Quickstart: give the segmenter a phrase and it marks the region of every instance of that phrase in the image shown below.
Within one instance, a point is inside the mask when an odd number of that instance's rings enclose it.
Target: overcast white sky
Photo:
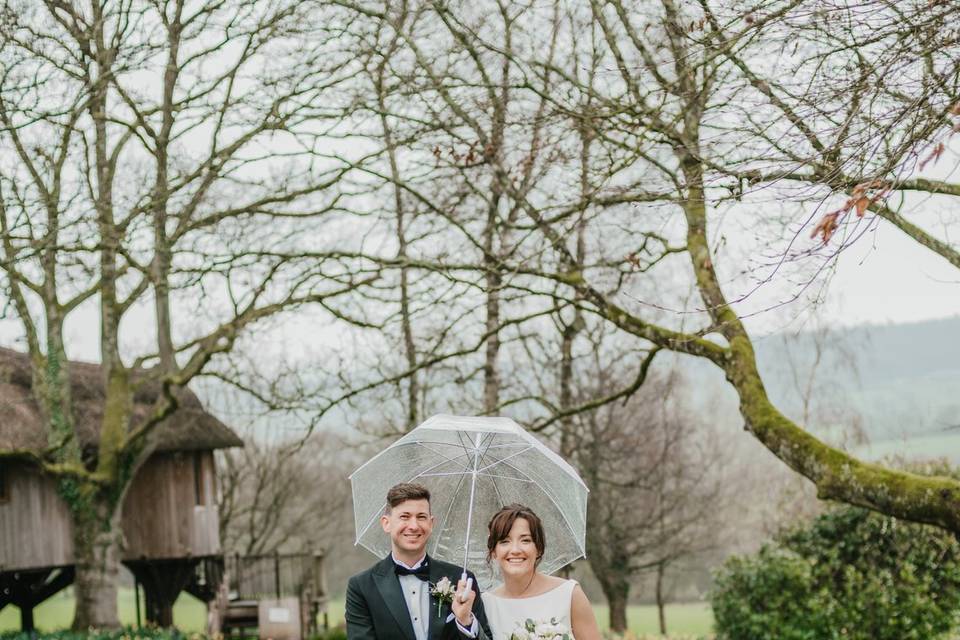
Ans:
[[[791,280],[786,269],[777,272],[769,281],[734,306],[754,335],[809,329],[810,298],[820,294],[821,304],[816,310],[818,321],[834,327],[868,324],[908,323],[960,315],[960,271],[886,222],[873,220],[868,231],[840,255],[827,277],[804,289],[801,298],[787,303],[802,289],[803,278]],[[757,193],[754,203],[737,205],[715,218],[729,241],[717,261],[733,278],[723,283],[727,299],[736,300],[755,286],[755,279],[766,277],[770,270],[761,266],[749,275],[732,275],[752,262],[775,261],[782,252],[783,238],[762,238],[756,221],[764,216],[765,207],[776,207],[781,202],[776,193]],[[313,312],[284,317],[281,332],[275,332],[277,344],[264,347],[274,353],[292,355],[291,349],[302,357],[311,358],[306,342],[320,348],[346,344],[350,340],[349,329],[338,329],[327,320]],[[960,213],[955,202],[928,196],[914,196],[918,199],[902,209],[910,219],[941,239],[956,243],[949,231],[960,231]],[[67,326],[68,357],[89,361],[99,360],[97,303],[91,300],[75,312]],[[146,303],[123,319],[126,327],[143,326],[126,340],[136,351],[152,349],[152,311]],[[924,172],[924,177],[960,182],[960,139],[955,138],[937,165]],[[18,321],[0,319],[0,344],[22,349]],[[809,215],[813,221],[836,204],[824,200],[821,211],[816,204],[793,209],[788,215],[791,221]],[[805,231],[798,232],[793,249],[798,251],[816,244]],[[180,308],[173,313],[187,314],[191,311]],[[715,239],[719,234],[719,228],[710,230]],[[735,207],[749,208],[745,215]],[[839,232],[831,242],[839,241]]]
[[[865,324],[905,323],[960,315],[960,271],[886,223],[882,223],[842,254],[824,291],[823,304],[818,311],[822,320],[833,326],[845,326]],[[749,329],[757,334],[802,329],[809,303],[801,299],[761,313],[753,314],[793,295],[797,289],[776,278],[736,307],[741,314],[752,315],[747,320]],[[99,360],[96,333],[89,324],[98,322],[93,304],[79,311],[67,332],[69,356],[83,360]],[[318,317],[300,319],[290,318],[284,333],[301,337],[317,331]],[[0,343],[11,347],[19,334],[16,321],[0,321]],[[733,283],[727,283],[727,293],[732,299],[738,295]],[[326,336],[317,342],[329,344],[339,342],[336,336]],[[807,293],[813,295],[814,286]]]
[[[868,324],[905,323],[960,315],[960,272],[946,261],[887,224],[880,223],[875,230],[841,253],[824,291],[823,304],[818,311],[824,321],[836,326]],[[795,317],[807,307],[803,300],[759,314],[746,320],[751,331],[766,333],[788,328],[797,329]],[[796,290],[775,282],[765,286],[768,290],[737,305],[740,312],[748,314],[791,296]],[[820,287],[812,286],[808,292],[821,291]]]
[[[821,319],[835,326],[871,324],[906,323],[960,315],[960,270],[885,221],[874,218],[868,225],[869,230],[842,252],[829,272],[825,288],[812,285],[804,291],[807,298],[822,292],[822,305],[817,311]],[[796,316],[809,306],[803,300],[751,317],[754,313],[795,296],[801,288],[787,277],[779,275],[754,295],[736,306],[739,315],[748,317],[747,324],[751,331],[763,333],[799,328]],[[906,194],[903,202],[893,195],[889,205],[899,208],[902,215],[939,239],[957,246],[956,234],[960,229],[960,210],[955,199],[914,192]],[[798,233],[792,249],[797,252],[818,244],[807,235],[813,224],[826,212],[838,208],[846,197],[835,193],[820,203],[812,202],[789,214],[792,221],[809,215],[810,225]],[[923,177],[960,183],[960,139],[955,137],[940,161],[923,172]],[[723,222],[728,235],[735,232],[746,243],[758,214],[752,213],[742,229],[731,230],[736,220]],[[741,283],[727,283],[725,294],[733,301],[752,286],[747,280]],[[738,249],[747,256],[760,254],[763,249],[746,245]],[[781,252],[782,237],[769,252],[775,261]],[[759,200],[776,207],[778,197],[772,193]],[[827,249],[836,247],[842,233],[838,232]],[[769,272],[760,269],[753,277],[763,277]],[[749,259],[741,256],[736,262],[747,264]]]

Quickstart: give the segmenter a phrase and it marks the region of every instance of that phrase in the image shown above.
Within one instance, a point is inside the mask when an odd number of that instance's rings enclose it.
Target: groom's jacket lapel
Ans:
[[[440,637],[442,631],[450,611],[450,605],[440,605],[437,597],[431,595],[430,602],[430,610],[428,634],[428,640],[435,640]],[[439,582],[445,576],[449,577],[442,569],[440,562],[433,559],[428,555],[430,584],[427,588],[431,588]],[[453,580],[454,587],[457,581]]]
[[[389,556],[375,566],[373,573],[374,582],[380,594],[404,635],[409,640],[416,640],[405,598],[395,572],[393,559]]]

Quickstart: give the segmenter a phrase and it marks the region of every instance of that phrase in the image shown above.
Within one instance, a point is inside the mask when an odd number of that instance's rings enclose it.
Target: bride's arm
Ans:
[[[573,637],[577,640],[600,640],[601,636],[592,606],[587,598],[580,585],[578,583],[574,588],[571,604],[571,621]]]

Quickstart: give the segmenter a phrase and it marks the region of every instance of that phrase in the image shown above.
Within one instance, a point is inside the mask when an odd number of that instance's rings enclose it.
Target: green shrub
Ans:
[[[844,507],[820,516],[809,525],[786,532],[753,556],[731,558],[719,572],[711,598],[719,640],[832,640],[934,640],[954,629],[960,619],[960,544],[952,535],[933,527],[911,524],[856,508]]]

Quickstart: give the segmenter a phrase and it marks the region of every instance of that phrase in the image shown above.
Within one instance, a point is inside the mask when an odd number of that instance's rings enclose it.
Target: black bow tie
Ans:
[[[395,562],[394,565],[396,575],[400,576],[407,575],[414,575],[420,580],[429,582],[429,569],[427,561],[424,561],[417,569],[410,569]]]

